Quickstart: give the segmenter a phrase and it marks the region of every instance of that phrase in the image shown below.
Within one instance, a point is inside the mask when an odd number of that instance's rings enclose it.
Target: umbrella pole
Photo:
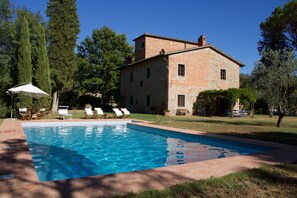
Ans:
[[[13,92],[11,95],[11,120],[13,117],[13,106],[14,108],[13,99]]]

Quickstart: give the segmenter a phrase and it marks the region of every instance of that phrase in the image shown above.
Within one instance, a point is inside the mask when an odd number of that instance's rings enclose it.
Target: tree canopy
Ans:
[[[276,8],[270,17],[266,19],[266,21],[260,24],[261,34],[262,38],[259,42],[258,50],[260,51],[267,49],[278,50],[282,50],[286,48],[291,48],[297,50],[297,0],[292,0],[284,5],[284,7],[280,7]]]
[[[37,52],[37,56],[36,60],[34,76],[35,84],[41,89],[49,94],[51,94],[51,85],[50,74],[49,65],[46,47],[46,43],[45,34],[43,26],[39,23],[38,27]],[[51,97],[45,97],[37,100],[37,106],[40,108],[49,108],[51,103],[50,98]]]
[[[53,101],[53,110],[57,111],[58,99],[58,92],[70,90],[73,85],[73,81],[74,73],[77,68],[76,62],[76,58],[74,50],[76,46],[76,42],[79,31],[79,22],[76,5],[76,0],[49,0],[47,10],[47,15],[49,18],[49,45],[48,49],[49,57],[49,61],[51,70],[51,74],[53,85],[53,90],[54,94]]]
[[[284,115],[288,114],[292,110],[296,109],[297,105],[297,99],[296,95],[297,85],[297,61],[293,51],[270,50],[262,51],[262,61],[259,61],[255,67],[252,73],[256,86],[262,96],[266,101],[271,109],[277,108],[279,115],[279,119],[277,124],[278,128]]]
[[[28,25],[28,23],[25,17],[20,16],[21,18],[21,22],[20,33],[19,31],[20,36],[17,60],[18,68],[18,83],[23,83],[32,82],[32,73],[31,54],[30,35]],[[29,108],[32,107],[32,98],[21,94],[17,97],[19,97],[19,101],[18,106],[21,107],[25,107]]]
[[[12,69],[12,61],[14,54],[13,46],[14,35],[15,37],[14,30],[14,24],[13,19],[14,11],[11,7],[9,0],[0,0],[0,71],[1,69],[0,76],[0,117],[4,117],[8,111],[6,100],[7,97],[5,92],[9,87],[12,83],[11,71]]]
[[[78,46],[79,66],[77,76],[79,77],[78,81],[81,82],[82,89],[86,92],[102,95],[102,102],[104,105],[108,103],[112,96],[114,97],[119,86],[119,73],[118,68],[123,65],[126,57],[132,56],[132,48],[127,42],[127,37],[123,34],[117,34],[111,29],[107,27],[104,27],[100,29],[95,29],[93,32],[92,37],[88,37]]]

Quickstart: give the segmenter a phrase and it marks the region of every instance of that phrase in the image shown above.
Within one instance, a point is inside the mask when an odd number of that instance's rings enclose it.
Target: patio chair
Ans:
[[[68,113],[68,109],[60,109],[58,110],[59,116],[60,118],[64,120],[68,118],[72,119],[71,118],[72,114],[70,114]]]
[[[30,116],[28,110],[27,112],[27,108],[19,108],[19,113],[21,121],[22,120],[30,120]]]
[[[101,118],[105,117],[105,115],[102,109],[100,108],[94,108],[95,112],[96,112],[95,116],[97,117],[95,118]]]
[[[91,108],[85,108],[85,117],[86,119],[91,118],[95,118],[95,116]]]
[[[114,116],[114,118],[123,118],[123,113],[117,108],[113,108]]]
[[[123,112],[125,118],[128,118],[130,115],[130,111],[127,110],[127,108],[123,108],[119,109]]]

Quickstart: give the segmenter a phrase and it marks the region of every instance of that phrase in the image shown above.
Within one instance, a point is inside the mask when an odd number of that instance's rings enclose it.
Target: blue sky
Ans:
[[[149,33],[163,36],[192,41],[197,41],[198,37],[202,34],[206,36],[208,44],[211,44],[247,65],[241,69],[241,73],[250,73],[259,57],[257,49],[257,43],[260,39],[260,31],[259,24],[269,17],[276,7],[284,5],[289,0],[189,0],[152,0],[148,1],[134,0],[77,0],[77,5],[80,22],[80,27],[81,31],[79,35],[78,43],[91,34],[94,29],[99,29],[106,25],[111,28],[117,33],[121,33],[126,34],[129,43],[134,46],[133,39],[145,33]],[[40,11],[46,17],[45,12],[48,0],[10,0],[18,7],[25,7],[32,11]]]

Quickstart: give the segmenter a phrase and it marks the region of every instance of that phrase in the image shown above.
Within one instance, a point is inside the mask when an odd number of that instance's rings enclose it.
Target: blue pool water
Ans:
[[[201,136],[184,134],[130,124],[125,122],[104,124],[96,123],[23,123],[23,127],[38,177],[40,181],[58,180],[97,175],[134,171],[181,164],[245,154],[259,153],[269,149],[268,148],[226,141],[218,139]]]

